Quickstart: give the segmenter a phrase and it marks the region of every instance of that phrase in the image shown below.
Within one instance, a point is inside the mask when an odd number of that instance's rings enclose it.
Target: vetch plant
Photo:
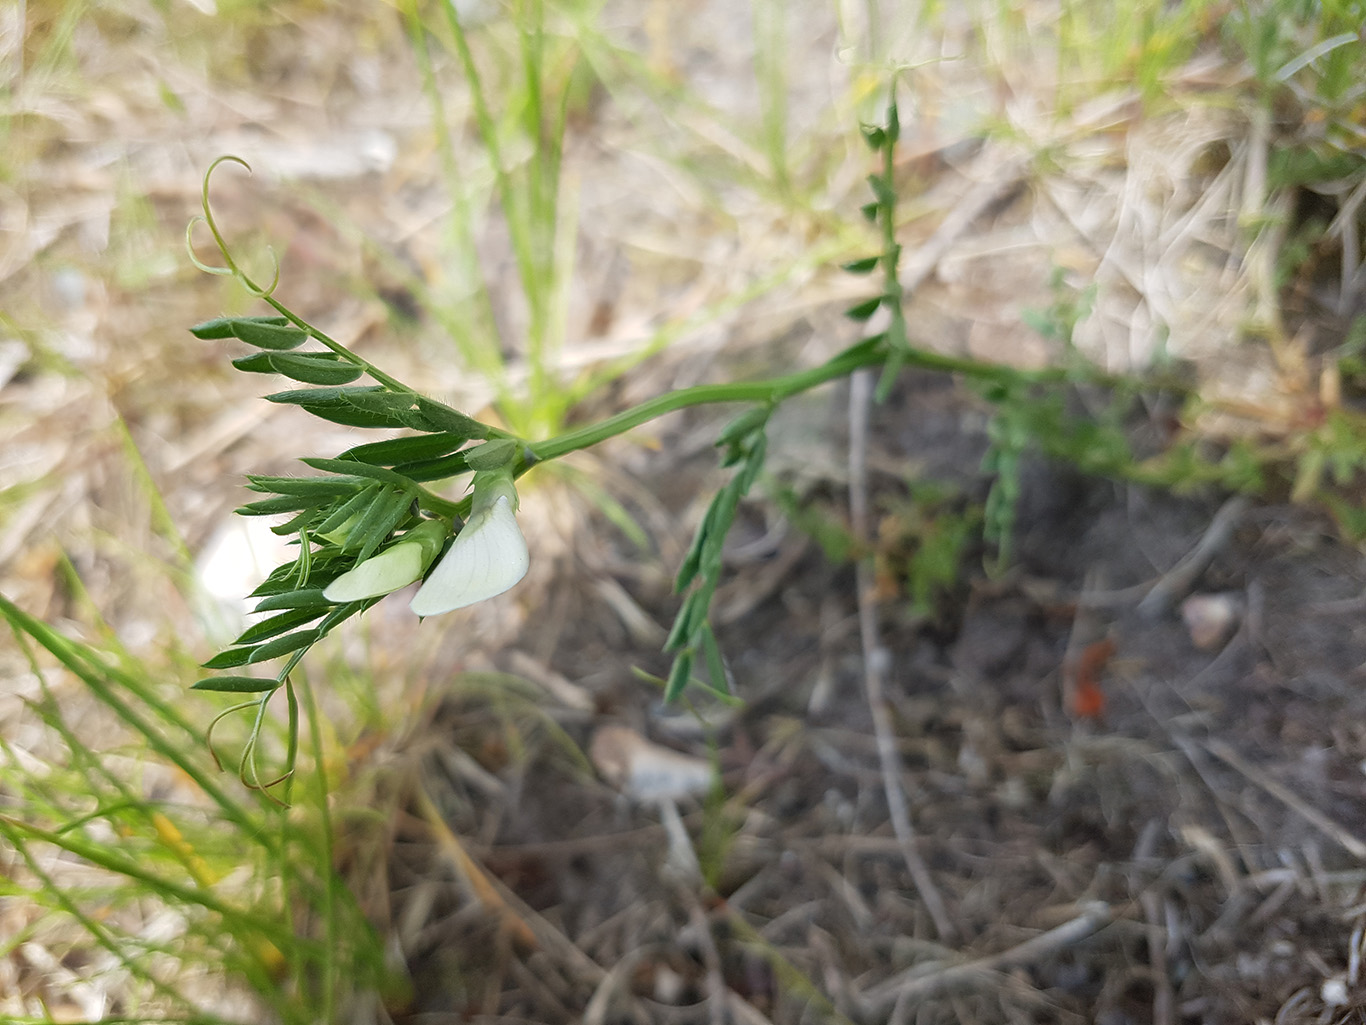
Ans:
[[[303,386],[267,394],[269,402],[296,406],[322,419],[356,428],[408,429],[408,435],[349,448],[336,457],[304,457],[315,477],[249,476],[248,487],[262,496],[238,509],[239,515],[287,517],[274,531],[294,539],[298,557],[274,570],[254,592],[256,613],[268,613],[204,666],[229,672],[200,679],[193,688],[245,696],[214,719],[209,732],[226,716],[247,712],[253,721],[236,766],[243,784],[269,792],[291,778],[297,750],[299,707],[290,674],[316,642],[393,591],[425,578],[410,607],[418,616],[436,616],[502,594],[523,578],[530,564],[529,550],[516,521],[518,479],[535,465],[594,445],[675,410],[707,403],[743,403],[747,408],[721,433],[722,464],[737,471],[712,502],[677,578],[677,588],[687,595],[665,648],[675,656],[665,695],[673,699],[695,680],[692,667],[702,662],[712,687],[724,687],[724,668],[709,616],[711,601],[721,577],[723,544],[741,502],[763,469],[768,419],[776,405],[794,395],[871,365],[900,364],[938,358],[910,351],[899,316],[895,246],[850,268],[861,274],[883,265],[887,283],[884,293],[849,312],[863,322],[883,303],[892,307],[897,333],[868,337],[819,367],[764,381],[702,385],[676,390],[594,424],[574,428],[544,440],[530,441],[438,402],[391,376],[309,323],[276,298],[278,263],[269,286],[261,287],[241,268],[219,228],[209,201],[210,180],[221,163],[246,163],[229,155],[211,165],[202,185],[202,214],[187,228],[187,246],[197,225],[206,227],[221,258],[217,266],[190,257],[204,272],[231,276],[274,311],[264,316],[214,318],[191,329],[202,340],[238,339],[257,350],[232,361],[243,372],[279,374]],[[258,754],[268,703],[282,691],[287,703],[287,747],[281,771],[268,778],[261,772]],[[895,105],[890,107],[889,128],[866,128],[865,139],[885,156],[870,219],[884,219],[884,238],[891,238],[890,150],[896,143]],[[427,486],[470,475],[468,496],[452,502]],[[270,675],[258,673],[266,662],[277,667]]]
[[[725,667],[709,613],[722,574],[724,544],[741,503],[764,470],[768,423],[775,408],[790,397],[868,367],[882,367],[878,396],[885,396],[900,370],[909,366],[958,373],[1010,391],[1070,382],[1076,370],[1023,371],[938,354],[911,346],[905,321],[895,226],[895,161],[899,125],[894,98],[883,126],[862,125],[862,137],[878,158],[878,172],[868,177],[874,198],[861,211],[879,230],[880,252],[843,265],[854,274],[881,272],[879,292],[845,312],[861,324],[885,308],[889,327],[856,343],[819,366],[762,381],[706,384],[675,390],[599,421],[534,441],[467,415],[421,393],[370,363],[308,322],[275,297],[280,267],[263,288],[241,269],[217,224],[209,201],[209,180],[221,163],[246,163],[226,156],[211,164],[202,184],[202,214],[187,228],[187,246],[196,225],[206,226],[221,257],[220,266],[193,260],[204,271],[233,277],[274,312],[261,316],[217,318],[191,329],[201,340],[238,339],[257,350],[232,361],[242,372],[278,374],[302,386],[265,395],[269,402],[294,405],[324,420],[360,429],[404,429],[405,436],[354,446],[334,457],[304,457],[315,477],[249,476],[248,487],[263,496],[237,510],[244,516],[286,516],[274,532],[294,539],[298,557],[276,568],[252,594],[265,618],[250,626],[204,667],[231,672],[198,680],[194,689],[245,695],[210,724],[209,734],[224,716],[247,712],[253,721],[236,766],[242,783],[268,792],[291,778],[297,749],[299,709],[290,675],[313,645],[393,591],[424,579],[410,607],[419,617],[437,616],[505,593],[525,576],[531,556],[516,519],[519,479],[536,465],[595,445],[673,411],[702,404],[729,403],[744,406],[717,437],[722,466],[734,471],[711,502],[675,580],[683,601],[664,647],[674,660],[663,690],[670,701],[694,684],[726,690]],[[287,747],[281,772],[266,779],[257,764],[267,705],[281,691],[287,703]],[[466,497],[452,501],[428,486],[470,476]],[[256,675],[265,662],[278,667],[270,675]],[[693,673],[705,666],[705,681]]]

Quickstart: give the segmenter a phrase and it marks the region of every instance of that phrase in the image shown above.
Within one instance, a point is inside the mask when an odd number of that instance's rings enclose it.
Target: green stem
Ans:
[[[883,362],[886,354],[879,339],[864,340],[822,365],[807,371],[758,382],[701,385],[677,390],[647,401],[600,422],[571,431],[534,446],[534,452],[541,462],[592,446],[670,412],[698,405],[731,402],[758,402],[775,405],[794,395],[846,375],[859,368]]]
[[[462,502],[456,502],[440,497],[424,487],[420,487],[417,499],[420,508],[448,520],[462,514],[462,508],[467,512],[468,508],[467,504]]]
[[[597,444],[673,411],[700,405],[731,402],[754,402],[777,405],[791,396],[847,375],[861,368],[886,363],[889,357],[887,336],[879,335],[861,341],[820,366],[801,372],[762,381],[695,386],[674,391],[647,401],[597,423],[582,427],[531,446],[538,462],[544,462]],[[1033,384],[1058,383],[1070,380],[1067,368],[1025,370],[936,353],[913,347],[898,353],[901,366],[955,374],[980,380]],[[1102,386],[1118,384],[1122,378],[1098,373],[1088,380]],[[519,475],[529,467],[520,468]]]
[[[394,392],[416,396],[417,391],[387,374],[314,326],[305,321],[270,295],[262,295],[263,300],[291,323],[305,332],[343,359],[362,369],[371,378]],[[244,278],[248,287],[253,288],[251,282]]]
[[[894,349],[903,351],[910,348],[904,313],[904,293],[899,276],[899,260],[901,248],[896,239],[895,199],[897,195],[895,177],[895,139],[890,137],[888,142],[883,148],[883,168],[882,179],[892,199],[884,207],[880,215],[885,283],[886,304],[891,316],[891,325],[887,333]],[[895,96],[894,91],[889,118],[889,133],[893,128],[891,117],[895,116]],[[895,129],[899,135],[899,126]]]

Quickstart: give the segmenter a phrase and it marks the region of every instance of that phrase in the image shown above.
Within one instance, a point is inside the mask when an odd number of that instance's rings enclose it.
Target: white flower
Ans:
[[[474,604],[507,591],[524,577],[529,567],[529,550],[515,518],[517,497],[510,473],[501,470],[475,474],[471,517],[412,601],[410,609],[420,617],[443,613]]]
[[[418,580],[440,552],[446,533],[446,524],[431,519],[409,531],[389,547],[336,578],[322,593],[328,601],[341,603],[363,600],[385,594]]]

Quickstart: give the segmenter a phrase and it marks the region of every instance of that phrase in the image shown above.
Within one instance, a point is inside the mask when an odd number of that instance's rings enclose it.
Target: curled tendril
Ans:
[[[262,299],[269,299],[280,282],[280,262],[271,246],[266,249],[273,265],[273,277],[270,285],[264,289],[257,285],[241,268],[233,257],[226,241],[218,227],[212,211],[209,196],[210,179],[215,170],[225,162],[237,163],[251,173],[250,165],[243,159],[234,155],[224,155],[214,160],[209,166],[203,178],[201,190],[201,202],[203,213],[192,218],[186,228],[186,246],[190,260],[198,269],[206,273],[224,276],[232,276],[251,294]],[[218,267],[204,263],[196,256],[193,246],[193,231],[200,222],[207,226],[224,261],[224,266]]]
[[[205,733],[205,743],[217,768],[221,771],[225,767],[213,743],[213,732],[220,722],[232,714],[256,708],[250,732],[244,744],[238,763],[238,779],[246,788],[259,791],[278,806],[287,807],[289,802],[278,799],[271,790],[293,778],[298,743],[291,739],[283,772],[271,779],[262,781],[257,760],[257,753],[267,706],[271,697],[283,686],[286,692],[292,737],[297,730],[297,698],[287,677],[278,688],[262,694],[259,698],[234,705],[219,713],[209,724]]]
[[[222,771],[224,766],[213,743],[213,733],[220,722],[232,714],[255,706],[261,702],[259,698],[254,700],[238,703],[222,711],[211,720],[205,731],[205,741],[212,758],[218,771]]]

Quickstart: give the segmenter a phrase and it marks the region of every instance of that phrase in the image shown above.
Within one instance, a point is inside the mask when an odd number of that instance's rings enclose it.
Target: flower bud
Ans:
[[[363,600],[385,594],[418,580],[440,552],[446,533],[445,523],[430,519],[407,532],[382,551],[336,578],[322,593],[327,600],[340,603]]]

